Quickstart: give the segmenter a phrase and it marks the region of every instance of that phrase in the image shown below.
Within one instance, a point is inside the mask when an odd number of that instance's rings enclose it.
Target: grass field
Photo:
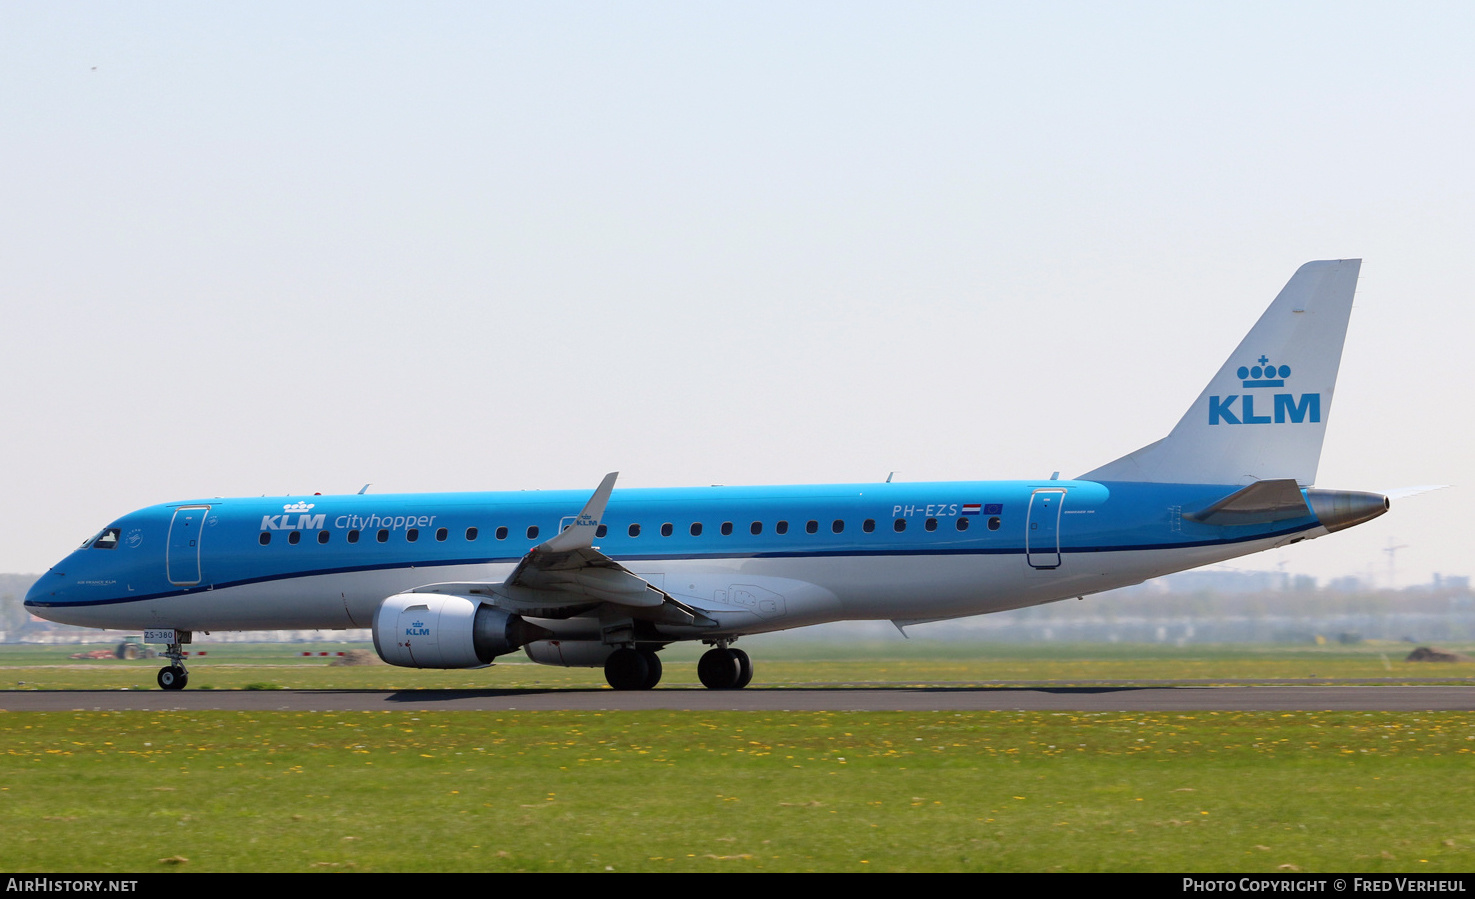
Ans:
[[[789,713],[565,712],[470,713],[0,712],[0,865],[10,872],[303,871],[866,871],[1466,871],[1475,865],[1475,819],[1463,794],[1475,761],[1475,715],[1464,713]],[[840,659],[819,648],[765,651],[759,678],[772,683],[1205,678],[1329,676],[1426,678],[1430,667],[1461,680],[1475,665],[1413,666],[1371,647],[1164,650],[1146,647],[956,648],[937,644],[867,660],[854,646]],[[596,685],[599,673],[505,664],[483,672],[415,672],[384,668],[331,668],[274,646],[214,649],[192,668],[192,681],[220,689],[272,683],[286,687]],[[151,687],[157,662],[71,663],[58,648],[0,650],[0,677],[27,687]],[[672,683],[691,679],[690,665],[667,659]]]
[[[1292,680],[1311,678],[1363,679],[1393,682],[1466,681],[1475,676],[1475,663],[1434,664],[1404,661],[1411,644],[1370,642],[1358,645],[1174,646],[1119,644],[981,645],[977,643],[918,641],[865,644],[816,644],[748,639],[741,644],[754,656],[756,686],[803,686],[808,684],[1049,682],[1063,684],[1102,681],[1208,682],[1247,679]],[[295,689],[403,689],[561,687],[604,687],[601,670],[537,666],[516,653],[488,669],[443,671],[399,669],[388,666],[340,667],[331,665],[333,652],[367,648],[367,644],[221,644],[195,644],[207,655],[190,659],[190,689],[239,689],[253,684]],[[0,645],[0,689],[156,689],[154,678],[162,660],[69,660],[70,653],[112,646]],[[666,668],[662,686],[697,686],[694,663],[704,647],[675,645],[661,653]],[[1475,647],[1455,645],[1442,647],[1475,656]]]

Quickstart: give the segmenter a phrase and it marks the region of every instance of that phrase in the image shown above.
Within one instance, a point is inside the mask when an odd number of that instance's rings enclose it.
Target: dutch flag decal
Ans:
[[[981,504],[975,503],[962,504],[962,515],[979,515],[981,512]]]

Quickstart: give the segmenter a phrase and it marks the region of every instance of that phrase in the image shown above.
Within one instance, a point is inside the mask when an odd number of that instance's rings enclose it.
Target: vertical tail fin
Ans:
[[[1164,438],[1081,476],[1082,480],[1233,484],[1272,479],[1293,479],[1303,487],[1314,483],[1361,260],[1312,261],[1300,267],[1170,434]]]

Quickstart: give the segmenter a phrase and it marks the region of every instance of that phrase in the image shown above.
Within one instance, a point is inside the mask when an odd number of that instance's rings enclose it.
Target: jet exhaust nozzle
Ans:
[[[1384,495],[1366,492],[1310,489],[1306,491],[1306,498],[1314,515],[1330,533],[1363,523],[1384,514],[1390,508],[1390,500]]]

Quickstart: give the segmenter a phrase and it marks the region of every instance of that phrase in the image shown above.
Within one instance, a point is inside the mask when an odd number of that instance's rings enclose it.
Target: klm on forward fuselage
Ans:
[[[699,641],[713,646],[698,663],[698,678],[710,688],[742,688],[752,678],[752,660],[734,644],[741,636],[843,619],[890,619],[899,626],[1015,608],[1103,591],[1153,577],[1319,536],[1381,515],[1389,501],[1378,494],[1312,489],[1359,267],[1357,259],[1308,263],[1299,270],[1168,436],[1073,480],[616,490],[613,472],[591,494],[577,491],[214,499],[149,507],[117,520],[37,581],[25,603],[38,616],[66,623],[146,630],[173,661],[158,674],[161,686],[176,690],[187,682],[182,649],[196,630],[370,627],[380,656],[392,664],[426,668],[481,667],[514,650],[545,664],[602,666],[612,687],[652,688],[661,678],[660,650],[674,642]]]

